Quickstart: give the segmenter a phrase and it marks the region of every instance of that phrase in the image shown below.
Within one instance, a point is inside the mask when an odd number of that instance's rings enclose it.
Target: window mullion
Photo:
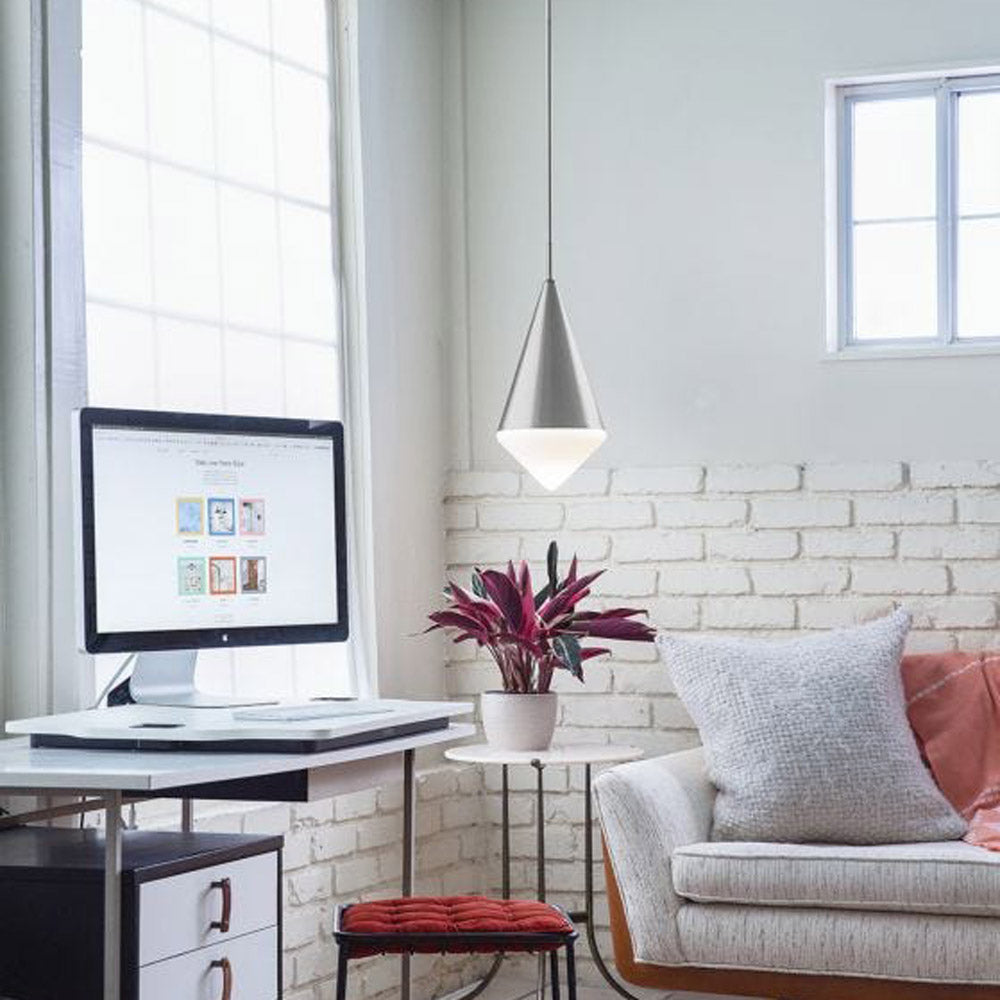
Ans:
[[[937,166],[937,246],[938,300],[938,339],[943,344],[951,344],[957,337],[956,261],[956,168],[955,103],[958,97],[954,90],[945,85],[937,90],[937,129],[936,144]]]
[[[855,324],[853,266],[853,254],[854,235],[852,199],[853,165],[853,102],[842,94],[838,102],[838,135],[839,147],[837,155],[837,224],[838,236],[837,243],[839,280],[837,284],[838,304],[838,348],[842,349],[855,341]]]

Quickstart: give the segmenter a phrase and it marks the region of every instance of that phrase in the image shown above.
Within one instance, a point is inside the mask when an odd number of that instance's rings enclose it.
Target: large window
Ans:
[[[340,317],[332,251],[329,35],[325,0],[83,0],[82,168],[88,395],[94,405],[324,418],[341,417]],[[299,697],[349,688],[343,647],[313,646],[202,653],[199,679],[206,689],[276,690]]]
[[[841,349],[892,348],[929,348],[955,350],[1000,345],[1000,179],[1000,76],[967,75],[835,86],[833,93],[836,122],[835,147],[836,229],[831,245],[831,345]]]

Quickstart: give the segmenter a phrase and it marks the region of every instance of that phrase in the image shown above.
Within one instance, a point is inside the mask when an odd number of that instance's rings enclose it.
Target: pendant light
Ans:
[[[547,234],[547,273],[538,298],[497,433],[497,440],[545,489],[556,490],[603,443],[607,435],[553,277],[552,204],[552,35],[551,0],[545,0],[546,36]]]

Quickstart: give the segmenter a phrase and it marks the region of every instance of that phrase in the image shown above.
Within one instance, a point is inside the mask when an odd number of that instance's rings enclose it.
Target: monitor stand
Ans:
[[[136,704],[183,708],[224,708],[276,703],[277,699],[235,695],[213,695],[198,691],[195,685],[196,650],[178,650],[174,651],[141,652],[136,655],[136,664],[129,680],[129,690],[132,699]]]

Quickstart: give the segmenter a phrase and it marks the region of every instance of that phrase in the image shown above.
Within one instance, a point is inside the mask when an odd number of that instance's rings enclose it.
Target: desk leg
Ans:
[[[192,832],[193,828],[193,805],[192,800],[188,798],[181,799],[181,831],[187,833]]]
[[[415,750],[409,749],[403,752],[404,779],[403,790],[403,852],[402,875],[402,896],[408,897],[413,895],[414,883],[415,819]],[[400,994],[401,1000],[410,1000],[411,982],[410,955],[403,955],[401,959],[401,985]]]
[[[103,963],[104,971],[103,994],[104,1000],[120,1000],[121,925],[122,822],[121,817],[122,795],[121,791],[111,791],[104,796],[105,812],[105,845]]]

